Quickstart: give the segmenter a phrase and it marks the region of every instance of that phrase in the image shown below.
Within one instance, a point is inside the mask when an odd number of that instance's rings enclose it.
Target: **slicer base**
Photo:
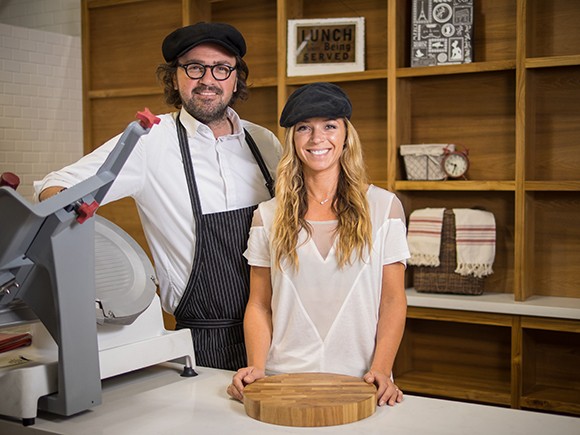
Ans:
[[[130,325],[98,325],[99,358],[101,380],[163,362],[176,360],[185,361],[186,371],[195,369],[195,358],[190,329],[171,331],[164,329],[159,297],[156,295],[147,309]],[[36,417],[39,397],[57,392],[58,386],[58,350],[54,341],[41,322],[35,322],[30,325],[33,341],[31,346],[13,350],[0,355],[0,363],[12,360],[14,364],[0,368],[0,389],[3,393],[0,397],[0,415],[22,419],[25,424]]]

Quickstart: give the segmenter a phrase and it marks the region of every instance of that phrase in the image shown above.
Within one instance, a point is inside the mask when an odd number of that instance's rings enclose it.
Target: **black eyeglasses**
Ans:
[[[215,80],[219,81],[223,81],[228,79],[232,72],[237,68],[224,64],[206,65],[199,63],[187,63],[189,64],[177,65],[182,68],[183,68],[187,76],[191,79],[197,80],[202,78],[205,74],[207,69],[209,68]]]

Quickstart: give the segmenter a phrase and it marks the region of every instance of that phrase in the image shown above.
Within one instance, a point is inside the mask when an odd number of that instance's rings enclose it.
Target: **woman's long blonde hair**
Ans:
[[[372,248],[372,229],[368,202],[366,196],[368,185],[360,139],[354,127],[348,119],[344,118],[346,129],[345,147],[340,158],[340,170],[336,195],[332,203],[332,208],[338,219],[337,230],[337,249],[338,263],[341,268],[350,263],[353,252],[362,260],[365,253]],[[297,249],[299,232],[303,227],[311,237],[312,229],[305,219],[308,201],[301,162],[295,150],[294,141],[295,126],[291,126],[286,132],[282,156],[277,169],[276,188],[277,207],[273,223],[273,243],[275,263],[279,269],[284,259],[297,269],[298,265]]]

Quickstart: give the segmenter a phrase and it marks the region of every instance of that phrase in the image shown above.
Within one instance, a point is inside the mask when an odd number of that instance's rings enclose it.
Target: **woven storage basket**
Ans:
[[[414,267],[414,287],[418,292],[460,294],[479,295],[483,293],[484,287],[484,278],[479,278],[472,276],[463,276],[455,272],[457,262],[456,257],[456,245],[455,216],[452,210],[445,210],[444,212],[440,253],[440,266],[434,267],[420,266]]]
[[[408,180],[441,180],[445,179],[446,175],[442,168],[441,164],[446,151],[454,151],[456,145],[452,144],[420,144],[410,145],[400,145],[400,152],[404,162],[406,175]]]

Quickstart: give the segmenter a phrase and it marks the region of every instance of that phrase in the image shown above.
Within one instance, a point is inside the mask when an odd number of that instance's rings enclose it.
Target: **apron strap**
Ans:
[[[183,297],[187,295],[195,285],[198,276],[203,263],[200,259],[200,254],[202,249],[204,234],[202,222],[202,213],[201,204],[199,196],[188,144],[187,136],[185,128],[180,121],[178,113],[176,120],[178,138],[191,203],[192,208],[196,234],[195,241],[195,255],[192,262],[192,269],[185,288],[182,297],[175,310],[174,315],[177,319],[184,310]]]
[[[275,196],[274,180],[272,178],[266,166],[262,156],[253,138],[248,131],[244,128],[245,135],[245,139],[248,144],[251,151],[260,169],[265,180],[265,184],[272,198]]]

